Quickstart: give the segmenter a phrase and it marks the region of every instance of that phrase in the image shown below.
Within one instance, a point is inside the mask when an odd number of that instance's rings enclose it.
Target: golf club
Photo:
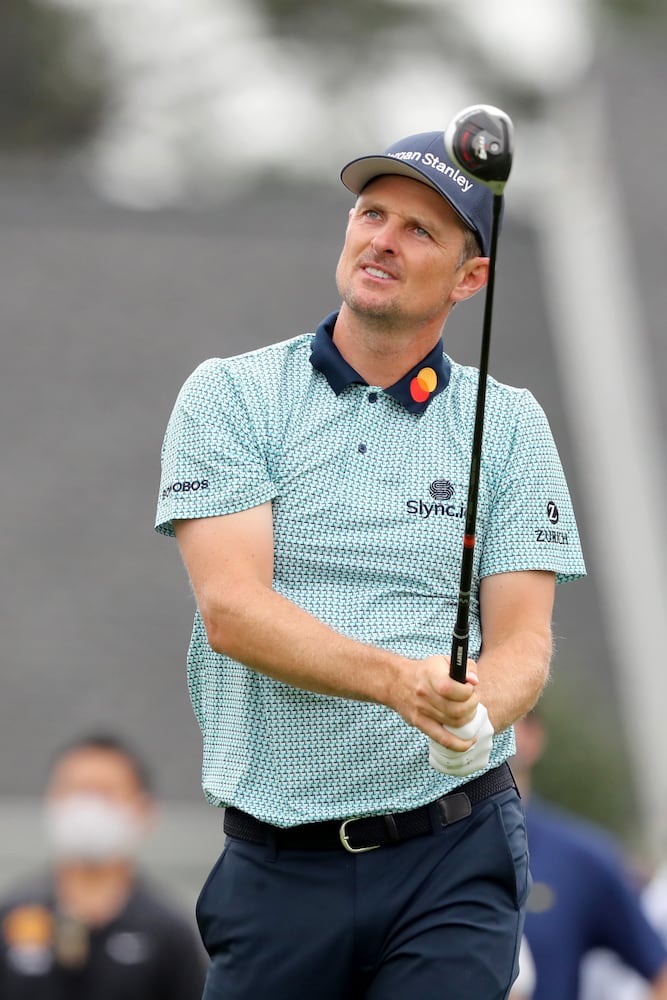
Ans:
[[[464,109],[453,118],[444,134],[445,147],[450,158],[462,172],[490,189],[493,194],[493,212],[489,259],[489,267],[485,298],[482,341],[470,469],[456,621],[453,631],[450,666],[450,676],[461,683],[465,682],[468,656],[470,599],[473,571],[477,510],[492,314],[499,223],[502,206],[502,194],[511,169],[513,146],[513,124],[507,114],[492,105],[473,105]]]

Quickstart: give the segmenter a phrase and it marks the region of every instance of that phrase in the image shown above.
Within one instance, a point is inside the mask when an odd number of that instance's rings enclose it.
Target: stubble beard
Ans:
[[[338,291],[343,301],[349,310],[370,329],[389,333],[395,330],[405,330],[406,323],[410,323],[413,318],[409,317],[396,299],[389,299],[373,302],[367,300],[371,297],[363,293],[357,294],[350,279],[344,281],[340,272],[336,275]]]
[[[344,253],[339,260],[336,272],[336,280],[337,288],[342,300],[350,311],[370,332],[388,335],[397,334],[405,336],[431,323],[436,316],[446,315],[449,311],[449,301],[444,299],[425,312],[410,311],[401,299],[400,294],[393,297],[375,297],[367,291],[354,289],[354,267],[351,273],[347,270],[347,264]],[[382,267],[380,262],[375,266]]]
[[[440,315],[446,306],[444,302],[429,312],[418,313],[414,311],[410,312],[396,299],[390,299],[380,302],[368,302],[363,294],[359,295],[349,286],[344,286],[339,281],[338,290],[345,305],[370,331],[382,333],[386,335],[399,334],[403,336],[429,324],[435,317]]]
[[[408,318],[400,307],[395,302],[387,302],[379,304],[369,304],[361,301],[353,294],[343,295],[343,300],[352,313],[370,328],[387,332],[404,329]]]

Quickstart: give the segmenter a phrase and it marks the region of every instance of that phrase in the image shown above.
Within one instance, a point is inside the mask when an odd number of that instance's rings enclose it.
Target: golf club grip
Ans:
[[[467,668],[468,648],[470,631],[469,626],[470,586],[472,576],[474,549],[474,540],[476,505],[471,516],[467,518],[462,559],[456,622],[453,630],[450,661],[450,675],[454,680],[465,684]]]
[[[461,683],[465,683],[467,668],[467,661],[469,634],[469,629],[462,635],[457,634],[456,627],[453,632],[452,641],[450,665],[450,676],[455,680]]]

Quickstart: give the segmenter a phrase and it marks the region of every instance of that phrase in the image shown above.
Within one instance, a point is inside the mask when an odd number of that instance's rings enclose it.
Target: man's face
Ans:
[[[91,808],[95,816],[107,816],[109,832],[113,822],[119,822],[125,830],[132,829],[134,836],[139,836],[147,831],[153,820],[153,805],[142,785],[131,761],[121,753],[115,750],[93,747],[82,747],[69,751],[56,765],[50,779],[46,797],[47,808],[54,815],[78,816],[77,810],[83,809],[87,816]],[[97,826],[93,823],[94,832]]]
[[[471,260],[459,266],[464,240],[463,224],[441,195],[421,182],[400,176],[384,175],[372,181],[362,192],[350,214],[345,241],[336,272],[338,290],[343,300],[353,313],[382,323],[384,329],[424,325],[435,320],[444,321],[453,301],[458,301],[457,289],[475,264]]]
[[[111,749],[87,747],[70,750],[61,758],[54,768],[47,792],[45,814],[46,830],[54,856],[58,861],[97,865],[118,861],[128,861],[133,858],[151,823],[153,809],[130,760],[121,753]]]

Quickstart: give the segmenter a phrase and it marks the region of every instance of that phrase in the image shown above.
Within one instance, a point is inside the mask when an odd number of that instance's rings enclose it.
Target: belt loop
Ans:
[[[400,837],[395,818],[393,814],[384,814],[383,819],[389,835],[390,841],[396,843],[400,841]]]
[[[267,824],[265,845],[266,851],[266,860],[270,863],[275,863],[277,860],[279,851],[278,834],[277,829]]]

